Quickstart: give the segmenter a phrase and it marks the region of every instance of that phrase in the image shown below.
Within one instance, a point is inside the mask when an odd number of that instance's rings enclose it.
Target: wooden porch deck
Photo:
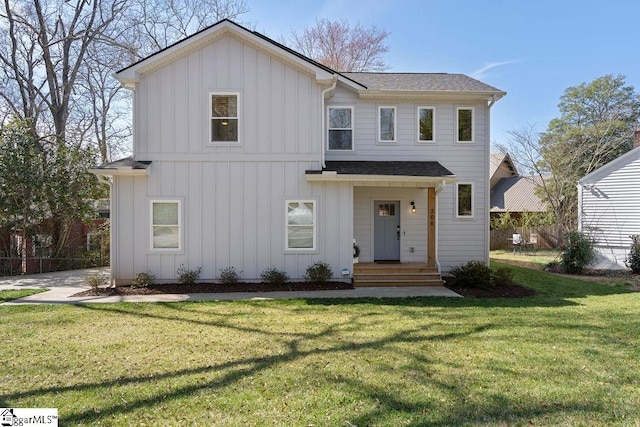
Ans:
[[[436,267],[429,267],[427,263],[417,262],[395,263],[383,263],[369,262],[354,264],[353,273],[353,283],[355,287],[394,286],[443,286],[443,281]]]

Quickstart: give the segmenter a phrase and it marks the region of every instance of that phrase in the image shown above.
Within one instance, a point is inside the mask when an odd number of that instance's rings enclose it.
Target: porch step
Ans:
[[[405,286],[439,286],[443,285],[443,281],[436,268],[427,266],[421,263],[391,264],[362,263],[354,265],[353,283],[355,287]]]

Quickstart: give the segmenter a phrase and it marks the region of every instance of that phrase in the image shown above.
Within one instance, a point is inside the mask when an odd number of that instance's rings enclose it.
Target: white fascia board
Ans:
[[[89,169],[90,173],[100,176],[148,176],[148,169],[118,168],[114,168],[110,169]]]

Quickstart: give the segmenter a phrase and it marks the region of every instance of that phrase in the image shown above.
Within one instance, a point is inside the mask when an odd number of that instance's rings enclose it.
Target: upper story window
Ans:
[[[151,250],[158,251],[181,251],[181,205],[180,200],[151,200]]]
[[[474,109],[467,107],[465,108],[458,108],[457,111],[457,142],[468,143],[472,143],[474,140],[473,130],[474,126]]]
[[[396,142],[396,107],[382,106],[378,108],[379,124],[379,131],[378,138],[379,142]]]
[[[417,128],[418,142],[424,143],[429,142],[435,142],[435,107],[418,107],[417,112]]]
[[[211,124],[210,143],[230,143],[239,142],[238,134],[239,124],[239,94],[235,93],[211,93],[210,114]]]
[[[328,150],[353,150],[353,107],[328,107]]]
[[[471,218],[474,216],[473,207],[473,183],[456,183],[456,217],[461,218]]]

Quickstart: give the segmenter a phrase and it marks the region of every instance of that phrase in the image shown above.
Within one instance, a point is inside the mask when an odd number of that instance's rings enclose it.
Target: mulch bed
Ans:
[[[266,283],[242,283],[235,285],[226,285],[214,283],[201,283],[192,285],[172,284],[156,284],[145,287],[135,287],[128,285],[106,288],[92,289],[74,294],[73,297],[100,296],[138,295],[167,294],[216,293],[245,292],[303,291],[342,290],[355,289],[351,283],[343,282],[332,282],[324,284],[316,284],[305,282],[293,282],[282,285],[274,285]],[[447,284],[446,287],[465,297],[484,298],[516,298],[535,295],[533,290],[518,285],[497,287],[492,290],[485,290],[473,288],[459,287]]]
[[[169,294],[212,293],[249,292],[301,291],[344,290],[351,289],[355,289],[351,283],[343,282],[331,282],[323,284],[317,284],[306,282],[291,282],[281,285],[276,285],[265,283],[241,283],[234,285],[227,285],[215,283],[199,283],[191,285],[177,284],[156,284],[145,287],[135,287],[128,285],[118,286],[114,288],[106,288],[92,289],[72,295],[75,297],[97,296],[136,295]]]

